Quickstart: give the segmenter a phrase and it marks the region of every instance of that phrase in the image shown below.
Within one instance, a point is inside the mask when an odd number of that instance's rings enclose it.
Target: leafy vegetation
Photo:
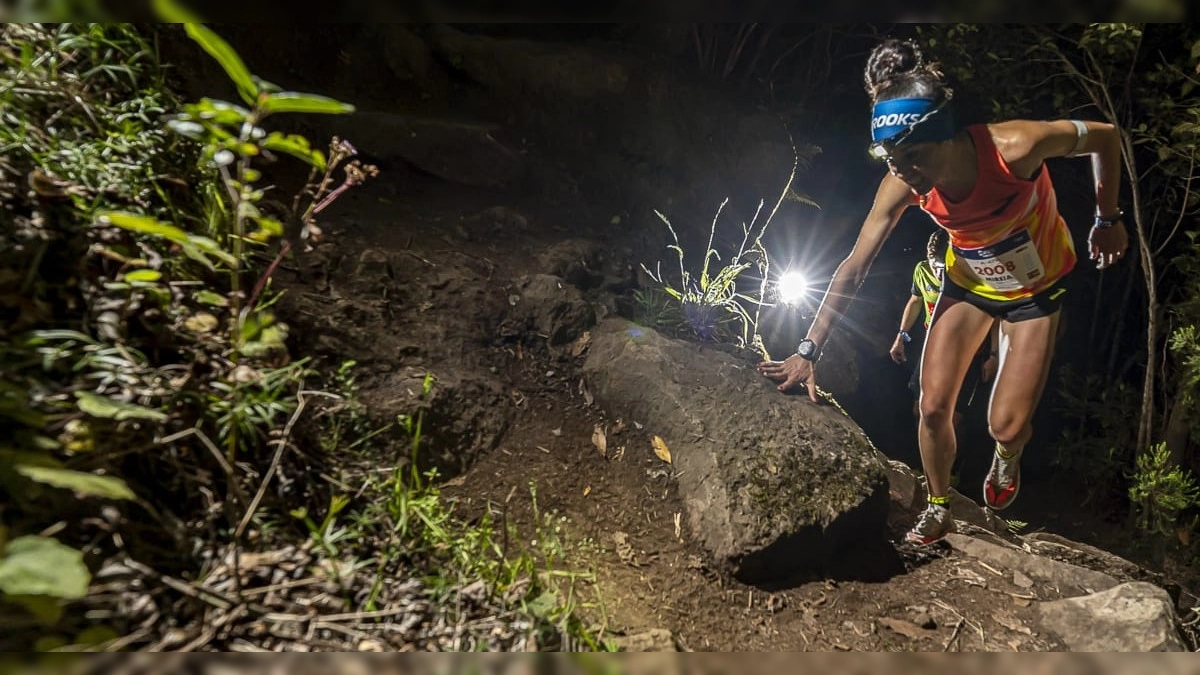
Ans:
[[[544,514],[541,553],[508,549],[506,523],[465,524],[412,460],[382,483],[370,479],[352,494],[323,480],[283,480],[321,459],[313,450],[364,453],[380,430],[368,428],[356,399],[352,362],[329,374],[288,352],[288,326],[277,314],[273,275],[286,256],[301,255],[324,236],[315,219],[341,195],[377,174],[347,141],[334,138],[326,150],[264,126],[279,114],[348,114],[354,107],[325,97],[284,90],[253,75],[233,48],[209,28],[188,22],[181,29],[225,70],[242,100],[181,102],[168,90],[154,50],[138,29],[126,24],[5,25],[0,30],[0,202],[0,249],[12,252],[0,264],[0,599],[6,605],[0,644],[11,649],[118,649],[134,645],[201,647],[216,634],[205,631],[182,646],[154,632],[167,628],[150,616],[138,627],[111,590],[95,595],[93,575],[131,574],[170,591],[140,605],[209,623],[209,611],[259,607],[217,622],[227,627],[265,612],[242,592],[250,561],[271,559],[262,549],[281,546],[298,526],[313,543],[295,554],[300,564],[344,583],[331,591],[339,610],[372,612],[402,598],[393,581],[412,577],[438,603],[471,584],[481,587],[480,603],[500,602],[518,630],[504,638],[548,645],[571,641],[602,647],[575,619],[577,575],[561,571],[565,553],[551,514]],[[276,162],[299,160],[309,166],[309,180],[288,204],[277,199],[267,176]],[[419,447],[423,412],[393,423]],[[489,634],[466,631],[440,647],[478,648]],[[94,626],[84,613],[99,606],[112,625]],[[376,586],[360,593],[353,583],[369,574]],[[447,603],[450,612],[480,611]]]
[[[687,333],[704,341],[724,342],[757,352],[764,358],[769,358],[757,326],[762,306],[770,306],[770,260],[762,239],[785,198],[815,206],[813,201],[794,192],[791,186],[802,157],[797,151],[791,173],[771,211],[763,215],[764,202],[760,202],[750,223],[743,223],[740,241],[726,262],[714,245],[718,223],[728,200],[722,202],[710,225],[704,255],[697,271],[689,267],[679,235],[667,217],[656,210],[656,214],[666,226],[673,241],[666,247],[678,257],[678,277],[664,276],[661,260],[652,270],[643,263],[642,268],[654,284],[639,290],[635,298],[637,319],[649,326],[676,335]],[[758,286],[748,292],[739,290],[738,284],[748,281]],[[756,273],[747,279],[749,272]]]

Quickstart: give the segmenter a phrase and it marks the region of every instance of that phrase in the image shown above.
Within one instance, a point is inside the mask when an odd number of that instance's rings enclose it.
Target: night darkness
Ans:
[[[547,44],[588,44],[628,64],[631,86],[708,89],[712,111],[677,104],[681,131],[671,143],[707,143],[719,154],[724,131],[706,120],[735,120],[740,113],[718,101],[736,99],[746,112],[785,123],[797,141],[821,148],[796,178],[795,187],[820,205],[819,210],[785,203],[772,225],[766,242],[779,263],[799,267],[821,287],[851,246],[885,168],[867,156],[869,100],[862,86],[862,68],[870,48],[884,37],[909,37],[916,34],[911,24],[781,24],[774,27],[757,57],[742,56],[725,72],[723,63],[697,58],[697,36],[667,24],[454,24],[463,33]],[[371,49],[372,31],[347,25],[312,31],[304,40],[232,24],[218,26],[258,64],[266,77],[339,95],[367,110],[399,110],[455,117],[463,108],[519,131],[529,143],[553,152],[594,201],[608,201],[610,211],[632,213],[645,249],[635,253],[651,259],[665,242],[650,208],[666,209],[674,222],[692,222],[680,235],[700,248],[721,193],[708,186],[684,185],[691,179],[663,158],[648,157],[627,138],[641,127],[638,107],[616,100],[585,111],[572,101],[538,92],[503,91],[504,82],[476,82],[450,62],[431,65],[445,76],[406,81],[399,87],[381,85],[394,75]],[[896,457],[918,463],[906,366],[893,365],[886,353],[909,290],[912,267],[922,254],[933,223],[916,209],[909,209],[879,255],[842,328],[855,336],[862,396],[844,403],[874,440]],[[1088,344],[1112,322],[1094,303],[1100,279],[1131,272],[1118,269],[1099,275],[1084,259],[1070,276],[1063,335],[1037,419],[1027,465],[1032,475],[1052,472],[1050,447],[1068,422],[1057,415],[1057,372],[1065,365],[1084,370],[1093,362]],[[1082,252],[1094,204],[1087,161],[1050,161],[1060,206]],[[786,166],[755,174],[726,173],[719,190],[732,197],[725,227],[735,229],[738,216],[747,222],[757,199],[773,201]],[[761,330],[772,353],[789,352],[808,326],[803,310],[777,308],[764,313]],[[984,472],[990,451],[981,390],[969,414],[959,461],[965,472]],[[957,116],[962,123],[988,121],[989,101],[957,96]],[[731,49],[735,38],[729,25],[702,25],[713,52]],[[627,187],[636,175],[659,188],[652,196]],[[405,168],[405,163],[373,156],[369,143],[362,150],[386,168]],[[622,146],[616,157],[598,158],[596,144]],[[1029,112],[1029,118],[1052,118],[1061,114],[1046,108]]]
[[[957,16],[939,3],[918,3],[895,23],[785,23],[794,8],[775,0],[736,7],[776,21],[755,23],[632,23],[629,17],[674,18],[675,3],[595,3],[543,22],[564,3],[424,0],[341,4],[358,23],[206,23],[161,0],[137,23],[7,23],[0,27],[0,142],[0,437],[0,625],[0,647],[231,650],[638,651],[1146,651],[1200,646],[1200,465],[1200,150],[1200,30],[1190,24],[910,23]],[[899,327],[935,221],[915,205],[914,189],[953,226],[978,285],[938,299],[921,433],[932,435],[922,462],[913,371],[926,337],[919,317],[901,365]],[[1075,247],[1047,380],[1025,445],[1028,410],[1009,393],[1034,391],[1054,321],[1052,285],[1011,315],[992,304],[1058,275],[1063,251],[1044,182],[1016,183],[1036,170],[1048,173]],[[1025,322],[1000,343],[1001,397],[989,430],[990,383],[976,384],[982,351],[953,410],[951,382],[990,320],[964,303]],[[850,258],[832,289],[856,296],[836,326],[814,321],[835,271],[856,245],[877,254],[861,285],[865,256]],[[1183,15],[1171,0],[1080,7],[1066,0],[1019,9]],[[1110,211],[1119,156],[1127,251]],[[1120,259],[1101,272],[1089,258],[1089,236]],[[960,128],[1016,120],[1092,120],[1088,127],[1026,123]],[[957,460],[950,468],[947,432],[956,411]],[[82,1],[93,12],[117,11],[119,3]],[[710,3],[715,19],[734,13],[732,3]]]

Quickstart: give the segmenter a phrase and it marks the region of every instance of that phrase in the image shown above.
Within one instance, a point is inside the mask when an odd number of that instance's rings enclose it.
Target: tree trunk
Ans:
[[[1135,451],[1138,456],[1148,451],[1152,433],[1155,410],[1155,376],[1158,361],[1159,315],[1159,306],[1156,283],[1156,272],[1153,259],[1153,252],[1147,235],[1142,213],[1141,196],[1137,181],[1138,175],[1132,141],[1127,132],[1121,127],[1121,144],[1131,188],[1135,236],[1138,244],[1140,261],[1147,293],[1146,364],[1143,378],[1142,401]],[[1108,111],[1113,114],[1115,123],[1115,111]]]

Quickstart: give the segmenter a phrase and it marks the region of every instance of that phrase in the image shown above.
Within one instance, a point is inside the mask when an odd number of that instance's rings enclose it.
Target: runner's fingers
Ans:
[[[794,373],[787,376],[787,378],[778,386],[778,390],[785,393],[799,382],[799,378]]]

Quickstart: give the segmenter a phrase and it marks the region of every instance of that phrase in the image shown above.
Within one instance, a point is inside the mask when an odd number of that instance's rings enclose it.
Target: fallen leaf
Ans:
[[[612,428],[611,432],[614,436],[620,433],[624,430],[626,426],[621,419],[617,419]]]
[[[682,542],[681,525],[681,513],[677,512],[673,516],[673,520],[675,536],[678,540]]]
[[[583,395],[585,402],[587,406],[591,406],[594,400],[593,396],[587,387],[585,382],[582,378],[579,383],[579,392]]]
[[[1031,604],[1031,600],[1028,598],[1014,595],[1013,598],[1014,604],[1020,607],[1029,607]]]
[[[184,326],[188,329],[197,333],[209,333],[216,329],[219,323],[218,319],[213,315],[209,313],[201,311],[187,318],[184,322]]]
[[[583,491],[583,496],[586,497],[589,495],[592,490],[591,486],[587,486]]]
[[[240,364],[228,376],[229,380],[236,383],[243,384],[259,382],[263,379],[261,372],[245,364]]]
[[[571,354],[573,357],[577,357],[584,353],[590,344],[591,335],[589,331],[585,331],[573,342],[571,349]]]
[[[1027,589],[1034,587],[1034,582],[1026,575],[1019,571],[1013,571],[1013,584],[1020,588]]]
[[[672,460],[668,446],[662,438],[656,435],[651,440],[654,451],[657,457],[668,464],[672,463]]]
[[[597,424],[594,428],[592,436],[592,442],[597,448],[603,456],[607,457],[607,440],[605,432],[602,426]]]
[[[880,624],[903,636],[913,639],[920,639],[930,636],[931,632],[915,624],[905,620],[888,617],[881,617],[878,621]]]
[[[632,546],[629,542],[629,535],[623,531],[614,532],[612,537],[615,545],[615,551],[622,562],[630,565],[637,566],[638,562],[636,558],[636,554]]]
[[[992,615],[994,620],[999,624],[1010,630],[1027,635],[1032,635],[1032,631],[1018,618],[1009,613],[1002,610],[996,610]]]

